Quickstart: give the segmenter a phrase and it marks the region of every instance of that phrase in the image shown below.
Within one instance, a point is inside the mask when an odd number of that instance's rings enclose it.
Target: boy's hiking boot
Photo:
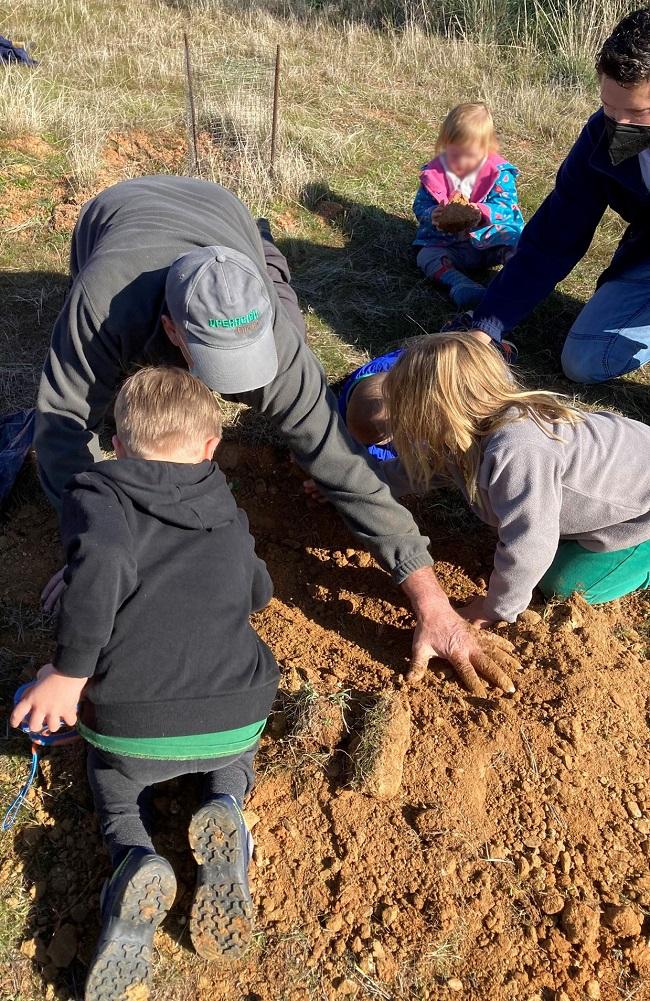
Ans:
[[[85,1001],[125,1001],[136,996],[138,985],[145,984],[149,976],[154,933],[173,903],[176,891],[176,879],[170,864],[162,857],[142,848],[132,848],[105,885],[101,900],[102,927],[97,947],[89,968],[85,991]]]
[[[223,794],[208,801],[194,814],[189,829],[189,841],[198,865],[197,880],[190,921],[190,934],[196,952],[204,959],[238,959],[244,954],[251,940],[253,928],[253,905],[248,884],[248,868],[252,850],[252,839],[236,800],[232,796]]]

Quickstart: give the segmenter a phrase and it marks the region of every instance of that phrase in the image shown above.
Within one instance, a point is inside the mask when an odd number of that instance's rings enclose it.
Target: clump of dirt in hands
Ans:
[[[264,736],[257,762],[258,782],[248,809],[255,822],[256,853],[250,876],[257,910],[258,943],[240,964],[207,966],[191,953],[184,930],[193,891],[194,870],[187,844],[187,823],[199,800],[191,782],[172,782],[157,792],[157,847],[172,861],[180,883],[177,904],[156,940],[158,952],[151,998],[257,998],[267,1001],[377,997],[435,1001],[453,994],[478,1001],[642,1000],[650,982],[650,760],[646,598],[638,596],[595,610],[579,599],[524,612],[519,625],[497,630],[513,642],[522,664],[514,696],[475,698],[462,692],[447,665],[434,661],[426,681],[412,689],[404,685],[413,621],[399,594],[368,554],[358,549],[331,508],[308,504],[284,454],[240,447],[227,473],[276,585],[275,598],[254,622],[282,666],[282,689],[292,696],[305,684],[333,704],[348,692],[354,706],[370,704],[382,695],[408,702],[412,729],[399,792],[385,801],[350,787],[349,736],[321,730],[319,753],[296,753],[291,730]],[[46,759],[44,779],[33,795],[0,880],[13,893],[19,880],[31,898],[22,947],[12,952],[12,974],[0,974],[0,990],[15,991],[14,978],[31,985],[24,997],[42,997],[46,983],[79,984],[96,941],[98,893],[106,871],[84,776],[82,748],[67,748]],[[0,567],[0,648],[11,653],[13,670],[4,691],[47,659],[50,642],[38,612],[38,592],[59,561],[54,520],[41,500],[8,511],[6,558]],[[489,574],[494,544],[482,528],[460,536],[428,523],[440,581],[454,600],[467,600]],[[77,929],[76,956],[67,970],[56,967],[46,951],[56,929],[67,924]]]
[[[436,210],[435,226],[443,232],[452,234],[466,231],[476,226],[481,216],[480,210],[471,204],[467,198],[458,192],[455,192],[450,199]]]

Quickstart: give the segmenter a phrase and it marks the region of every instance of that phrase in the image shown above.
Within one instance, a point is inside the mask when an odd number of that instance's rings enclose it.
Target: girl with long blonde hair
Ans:
[[[589,603],[598,604],[650,585],[650,427],[617,414],[586,412],[553,393],[527,390],[517,381],[499,353],[470,334],[453,332],[412,339],[380,377],[385,409],[380,429],[398,457],[382,465],[395,493],[426,492],[451,481],[458,486],[475,514],[499,534],[487,595],[475,600],[460,613],[480,627],[499,620],[513,621],[529,605],[535,585],[547,596],[581,591]]]

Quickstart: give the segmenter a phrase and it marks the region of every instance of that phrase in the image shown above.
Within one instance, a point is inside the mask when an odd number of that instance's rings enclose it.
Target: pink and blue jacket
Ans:
[[[482,219],[476,228],[469,233],[453,234],[443,233],[431,224],[431,212],[437,205],[446,203],[454,193],[441,159],[437,157],[423,167],[420,176],[420,187],[412,205],[419,224],[414,246],[447,245],[469,242],[477,250],[502,246],[515,248],[524,226],[524,220],[519,206],[516,184],[519,169],[494,152],[488,156],[477,176],[470,198],[481,210]]]

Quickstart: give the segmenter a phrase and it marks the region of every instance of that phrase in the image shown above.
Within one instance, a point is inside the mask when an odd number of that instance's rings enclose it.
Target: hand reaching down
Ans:
[[[514,647],[507,640],[490,633],[480,633],[468,625],[460,628],[455,641],[444,655],[445,659],[450,663],[464,687],[475,696],[486,697],[487,693],[483,680],[509,694],[516,690],[511,677],[519,668],[519,663],[512,654]],[[408,683],[416,683],[422,680],[428,668],[431,657],[443,655],[429,648],[420,646],[412,658],[411,668],[407,676]]]
[[[303,481],[303,489],[308,498],[321,504],[325,504],[328,503],[328,499],[314,479],[307,479]]]
[[[485,603],[483,597],[479,596],[465,606],[457,609],[458,614],[477,629],[484,629],[493,624],[496,620],[485,612]]]

